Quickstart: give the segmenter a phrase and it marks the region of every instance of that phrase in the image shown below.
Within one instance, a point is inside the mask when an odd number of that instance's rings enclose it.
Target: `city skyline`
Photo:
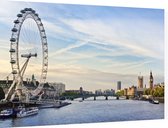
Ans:
[[[85,90],[108,89],[112,88],[116,90],[117,81],[121,81],[122,85],[122,88],[134,85],[137,86],[139,73],[144,77],[144,85],[149,86],[149,74],[152,69],[155,84],[162,82],[164,82],[164,11],[160,9],[131,8],[117,7],[94,6],[80,5],[53,4],[45,3],[11,2],[2,2],[0,9],[0,47],[2,56],[0,58],[1,70],[0,75],[1,79],[12,71],[11,70],[9,54],[11,30],[13,26],[13,21],[21,9],[28,7],[34,8],[41,18],[47,35],[49,51],[49,67],[47,79],[48,82],[60,82],[65,83],[67,89],[78,89],[82,86]],[[8,6],[9,10],[4,13],[4,12]]]

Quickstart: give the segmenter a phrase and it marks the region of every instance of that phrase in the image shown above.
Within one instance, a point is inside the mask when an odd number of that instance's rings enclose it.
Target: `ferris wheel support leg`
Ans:
[[[11,97],[10,100],[11,101],[13,101],[15,97],[16,93],[17,92],[14,92]]]
[[[24,74],[28,64],[30,58],[27,58],[27,59],[22,68],[21,67],[20,76],[22,78]]]
[[[6,95],[5,94],[5,99],[3,100],[7,101],[11,100],[15,97],[12,96],[16,96],[12,94],[15,94],[16,88],[21,85],[19,84],[22,84],[22,78],[23,77],[19,76],[13,80],[13,82],[8,91]],[[24,73],[28,64],[29,58],[28,58],[23,66],[21,70],[21,75],[24,75]],[[20,95],[19,99],[21,99],[21,96],[19,92],[17,93],[19,97]],[[16,82],[16,79],[17,79],[18,82]]]
[[[16,83],[16,81],[14,80],[7,93],[5,96],[5,100],[4,98],[5,101],[11,100],[10,99],[12,95],[13,92],[14,94],[14,90]]]
[[[24,87],[23,82],[23,76],[25,72],[28,65],[29,59],[32,57],[30,56],[29,56],[26,61],[22,67],[18,77],[18,82],[16,86],[16,90],[17,94],[19,97],[19,101],[22,101],[23,97],[22,99],[23,89],[23,85]],[[30,95],[26,94],[26,102],[30,101],[29,100],[29,96]]]

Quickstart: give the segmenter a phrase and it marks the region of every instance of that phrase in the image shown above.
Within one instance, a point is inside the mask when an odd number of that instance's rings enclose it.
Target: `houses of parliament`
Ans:
[[[151,90],[154,86],[154,79],[152,73],[152,71],[150,71],[149,82],[149,88],[151,88]],[[147,88],[145,84],[145,87],[143,85],[143,76],[138,76],[138,88],[143,88]]]

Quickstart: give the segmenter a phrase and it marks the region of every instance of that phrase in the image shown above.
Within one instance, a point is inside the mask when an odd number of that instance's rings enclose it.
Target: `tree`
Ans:
[[[152,89],[149,88],[144,91],[144,95],[151,95],[155,97],[164,97],[164,87],[157,86],[156,88]]]
[[[159,87],[159,86],[155,88],[154,91],[154,95],[152,96],[159,97],[164,97],[164,88],[163,87]]]
[[[150,95],[152,95],[153,97],[153,95],[155,91],[156,90],[152,89],[150,91]]]
[[[5,98],[5,94],[1,86],[0,89],[0,100],[1,100]]]
[[[123,96],[124,94],[124,90],[122,90],[115,93],[117,94],[115,95],[119,96]]]
[[[150,95],[150,88],[146,89],[145,88],[144,95]]]
[[[155,90],[154,91],[153,96],[156,97],[160,96],[159,95],[159,91],[157,89]]]

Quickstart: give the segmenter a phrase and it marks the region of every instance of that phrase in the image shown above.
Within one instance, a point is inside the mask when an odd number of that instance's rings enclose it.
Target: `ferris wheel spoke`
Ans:
[[[27,34],[25,26],[23,24],[23,29],[20,31],[23,32],[23,37],[22,36],[22,32],[21,34],[20,38],[21,36],[23,38],[23,42],[21,42],[21,44],[19,45],[21,45],[20,49],[21,48],[20,50],[25,51],[22,49],[26,49],[24,48],[28,46],[25,45],[29,42],[28,38],[29,40],[28,34]]]
[[[21,34],[23,33],[25,40],[29,39],[28,38],[28,33],[26,32],[27,30],[25,29],[27,29],[25,25],[24,24],[22,25]]]
[[[28,37],[26,33],[25,34],[25,29],[23,28],[21,32],[23,32],[23,35],[22,33],[20,37],[22,42],[20,42],[21,47],[20,48],[22,49],[20,49],[22,52],[25,46],[26,43],[27,45],[28,41],[27,42]],[[23,27],[24,27],[24,26],[23,25]]]

